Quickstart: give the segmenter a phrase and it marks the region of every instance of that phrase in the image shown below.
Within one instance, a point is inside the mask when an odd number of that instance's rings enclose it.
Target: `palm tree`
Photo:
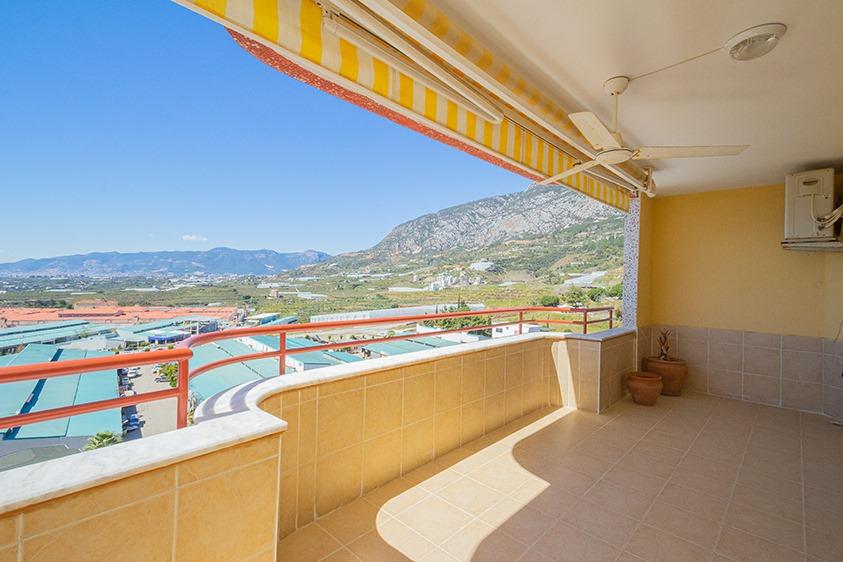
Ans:
[[[122,441],[122,437],[111,431],[101,431],[90,437],[87,443],[82,450],[91,450],[105,447],[116,444]]]

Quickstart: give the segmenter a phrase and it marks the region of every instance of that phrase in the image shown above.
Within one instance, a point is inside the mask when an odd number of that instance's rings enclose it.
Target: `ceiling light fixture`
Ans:
[[[630,81],[640,79],[687,63],[717,52],[724,50],[736,61],[747,61],[757,59],[773,50],[787,30],[787,25],[780,23],[768,23],[748,28],[733,36],[721,46],[658,69],[630,77]]]
[[[726,42],[723,47],[734,60],[741,61],[753,60],[765,55],[773,50],[787,30],[786,25],[779,23],[768,23],[747,29],[735,35]]]

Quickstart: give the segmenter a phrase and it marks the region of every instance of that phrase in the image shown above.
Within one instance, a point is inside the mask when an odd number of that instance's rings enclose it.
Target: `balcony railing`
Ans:
[[[505,326],[518,326],[518,334],[522,333],[524,322],[580,326],[586,334],[590,325],[606,322],[611,330],[614,320],[614,309],[610,307],[589,308],[575,307],[520,307],[439,313],[435,314],[312,323],[249,327],[199,334],[185,340],[175,349],[55,362],[51,362],[0,368],[0,384],[65,376],[144,365],[174,363],[178,365],[177,385],[173,388],[134,395],[0,417],[0,430],[98,411],[177,397],[177,428],[186,427],[188,420],[189,398],[189,380],[201,374],[229,364],[268,358],[278,358],[279,375],[284,374],[287,356],[302,353],[363,346],[376,343],[417,338],[421,334],[413,333],[366,339],[352,339],[299,348],[287,348],[287,333],[313,333],[342,332],[352,328],[362,328],[376,326],[398,326],[436,320],[470,317],[486,317],[490,321],[482,325],[461,327],[430,332],[430,335],[488,330]],[[188,363],[193,354],[190,348],[216,341],[257,335],[277,335],[279,339],[279,350],[240,355],[209,363],[191,371]],[[539,314],[578,314],[581,319],[559,318],[527,318]],[[492,319],[498,317],[501,321],[493,323]],[[606,316],[594,317],[603,312]]]

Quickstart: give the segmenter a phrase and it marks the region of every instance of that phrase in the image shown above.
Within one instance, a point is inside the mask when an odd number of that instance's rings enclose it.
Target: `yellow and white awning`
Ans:
[[[373,34],[344,15],[351,6],[379,25],[387,25],[361,5],[374,1],[339,0],[322,2],[311,0],[174,0],[179,3],[226,26],[243,46],[261,59],[294,76],[296,65],[314,76],[318,86],[421,131],[529,177],[540,180],[566,170],[585,157],[576,147],[562,139],[582,139],[563,111],[489,51],[424,0],[376,0],[412,20],[478,71],[471,77],[444,62],[414,39],[404,36]],[[569,187],[620,210],[628,211],[630,191],[581,173],[562,180]],[[403,54],[410,47],[427,54],[426,64],[419,64]],[[498,91],[490,91],[476,80],[481,72],[485,85],[495,85]],[[430,66],[431,60],[450,73],[447,77]],[[641,179],[641,171],[626,167],[626,173]],[[403,42],[403,49],[394,49],[388,38]],[[289,66],[270,60],[274,57],[294,63]],[[338,87],[348,94],[325,87],[325,81]],[[375,103],[360,102],[361,97]],[[347,10],[336,9],[339,4]]]

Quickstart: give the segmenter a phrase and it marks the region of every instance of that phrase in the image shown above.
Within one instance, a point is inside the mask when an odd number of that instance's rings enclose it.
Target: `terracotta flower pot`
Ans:
[[[678,396],[680,395],[687,376],[687,366],[684,360],[673,358],[663,360],[655,356],[645,358],[645,371],[661,375],[663,384],[662,394],[673,396]]]
[[[635,403],[647,406],[653,406],[661,392],[663,384],[661,376],[653,373],[645,372],[634,372],[628,374],[627,384],[633,399]]]

